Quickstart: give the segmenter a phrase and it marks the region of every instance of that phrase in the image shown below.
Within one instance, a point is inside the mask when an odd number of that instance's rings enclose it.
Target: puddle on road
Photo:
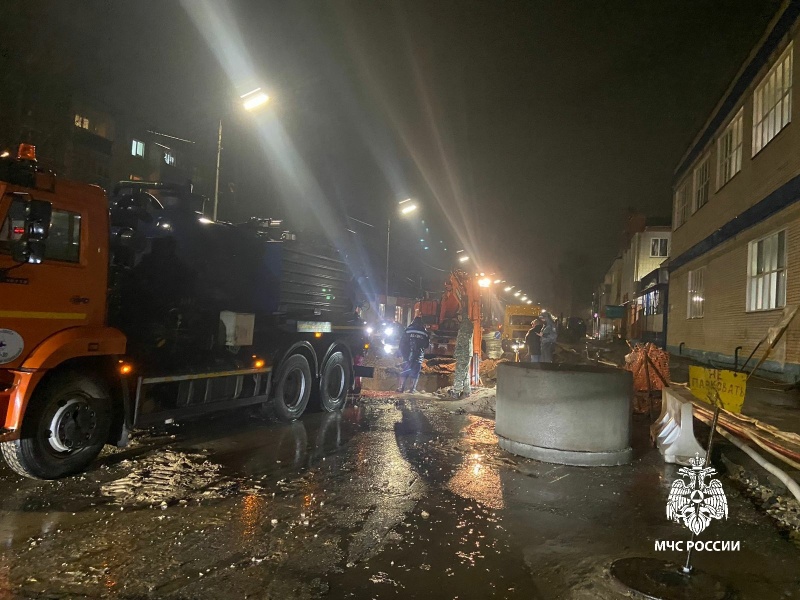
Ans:
[[[461,431],[461,438],[458,442],[460,446],[465,446],[462,464],[447,483],[447,488],[461,497],[474,500],[489,508],[502,509],[505,505],[499,467],[491,460],[496,454],[497,438],[494,432],[494,421],[470,415],[468,424]]]

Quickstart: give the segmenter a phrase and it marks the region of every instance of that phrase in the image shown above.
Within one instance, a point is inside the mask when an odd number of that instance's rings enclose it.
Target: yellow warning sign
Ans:
[[[692,393],[695,397],[712,405],[719,403],[721,408],[733,413],[741,413],[745,397],[747,374],[725,370],[711,369],[695,366],[689,366],[689,386]]]

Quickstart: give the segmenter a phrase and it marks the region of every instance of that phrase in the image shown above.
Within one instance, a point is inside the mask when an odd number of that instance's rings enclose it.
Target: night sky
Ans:
[[[591,291],[616,254],[627,207],[655,217],[670,217],[672,170],[780,4],[775,1],[548,2],[447,0],[371,1],[140,0],[24,2],[26,11],[43,11],[38,43],[59,42],[74,61],[76,86],[145,117],[153,126],[213,147],[219,114],[227,115],[225,179],[235,181],[237,191],[220,213],[234,219],[252,214],[283,216],[301,225],[311,211],[324,219],[349,214],[378,227],[354,227],[380,270],[384,256],[386,218],[395,201],[411,196],[421,204],[429,235],[418,220],[397,223],[398,243],[391,256],[408,267],[418,257],[439,268],[455,265],[454,249],[466,248],[484,271],[494,271],[528,291],[535,300],[558,307],[562,290],[572,286],[588,308]],[[244,116],[232,110],[231,100],[254,84],[263,86],[275,99],[267,115]],[[267,152],[263,138],[278,127],[283,144]],[[434,269],[414,272],[435,285],[441,275]],[[430,239],[436,250],[423,251],[417,235]]]

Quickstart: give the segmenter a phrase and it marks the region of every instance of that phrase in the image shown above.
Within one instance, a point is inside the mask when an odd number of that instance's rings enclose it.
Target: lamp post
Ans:
[[[264,105],[269,101],[270,97],[261,91],[261,88],[257,88],[249,92],[240,96],[241,105],[246,111],[251,112]],[[219,194],[220,164],[221,160],[222,140],[222,118],[220,118],[218,129],[218,139],[216,161],[216,166],[214,196],[212,220],[217,221]]]
[[[385,290],[386,302],[385,306],[388,307],[389,289],[389,276],[390,254],[390,242],[391,220],[391,213],[387,221],[386,254]],[[400,215],[405,216],[417,210],[418,206],[409,198],[401,201],[398,203]],[[386,316],[384,313],[384,319]]]

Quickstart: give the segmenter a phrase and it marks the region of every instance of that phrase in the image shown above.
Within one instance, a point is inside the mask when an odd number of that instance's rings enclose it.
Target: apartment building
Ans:
[[[785,306],[800,303],[800,124],[792,123],[800,114],[800,95],[792,93],[796,67],[795,55],[800,48],[800,2],[785,2],[677,166],[674,188],[672,254],[670,264],[668,349],[719,364],[731,364],[738,347],[745,356],[750,353],[771,327],[777,323]],[[763,368],[791,382],[800,376],[800,319],[792,325]]]
[[[646,219],[640,214],[628,219],[624,240],[622,254],[615,259],[606,274],[602,285],[596,292],[598,314],[595,318],[595,335],[602,338],[618,335],[627,339],[633,338],[639,339],[635,325],[639,321],[647,300],[641,296],[642,280],[655,271],[669,258],[671,245],[671,227],[660,223],[653,219]]]

